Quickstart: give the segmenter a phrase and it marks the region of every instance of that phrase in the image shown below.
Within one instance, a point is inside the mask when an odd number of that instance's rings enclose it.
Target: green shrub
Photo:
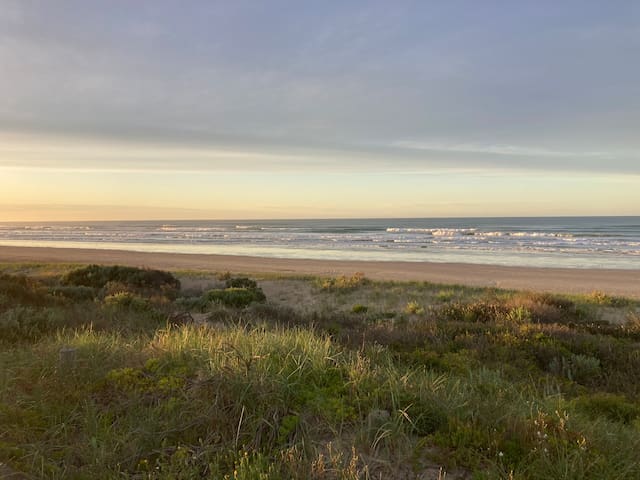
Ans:
[[[601,372],[601,363],[599,359],[589,355],[575,354],[571,356],[571,362],[573,370],[574,379],[579,383],[587,383],[594,380],[595,378],[600,376]]]
[[[233,277],[232,276],[231,272],[227,271],[223,272],[219,272],[216,274],[216,278],[221,281],[225,281],[230,279]]]
[[[626,299],[612,296],[600,291],[594,291],[589,294],[585,296],[586,301],[593,304],[604,306],[615,307],[627,306],[630,302]]]
[[[408,314],[423,314],[424,312],[424,308],[416,301],[411,301],[407,303],[405,307],[404,312]]]
[[[287,305],[267,303],[254,303],[249,307],[248,312],[262,321],[284,325],[308,324],[312,319],[308,319],[291,307]]]
[[[153,308],[147,300],[134,294],[127,292],[122,292],[114,294],[105,297],[104,302],[105,306],[118,309],[124,309],[136,312],[145,312],[153,310]]]
[[[63,277],[62,282],[65,285],[85,286],[94,288],[101,289],[111,282],[116,282],[136,290],[141,293],[158,293],[169,296],[175,296],[180,289],[180,281],[168,272],[158,270],[142,269],[134,267],[90,265],[70,272]]]
[[[360,304],[354,304],[351,310],[353,312],[351,313],[362,314],[367,313],[368,309],[368,307],[364,305]]]
[[[35,341],[47,334],[65,326],[65,318],[63,312],[59,310],[50,308],[44,309],[40,309],[32,307],[19,306],[8,310],[0,314],[0,340],[10,342],[31,341]]]
[[[44,288],[34,280],[25,276],[21,276],[4,274],[0,274],[0,294],[4,299],[0,306],[1,308],[3,303],[6,307],[21,305],[40,306],[51,305],[52,299]]]
[[[348,276],[343,275],[339,277],[322,279],[319,284],[320,290],[331,291],[347,291],[352,290],[364,285],[368,284],[368,281],[362,272],[356,272],[354,275]]]
[[[469,350],[464,349],[457,352],[447,352],[442,355],[439,362],[442,369],[459,374],[466,374],[475,368],[478,368],[480,365],[479,361],[474,357],[474,352]]]
[[[440,318],[451,321],[472,322],[479,322],[484,323],[495,322],[505,317],[510,310],[503,303],[484,301],[479,301],[472,303],[453,303],[442,307],[438,309],[437,313]]]
[[[548,293],[528,293],[525,298],[529,300],[529,302],[544,305],[555,307],[562,310],[570,310],[575,308],[575,303],[569,299],[556,295]]]
[[[585,414],[594,420],[600,417],[605,417],[610,420],[629,424],[634,420],[640,416],[640,404],[628,402],[624,396],[608,393],[595,393],[597,394],[587,395],[576,398],[573,402],[577,410]]]
[[[180,309],[186,311],[198,311],[203,312],[208,305],[208,301],[203,297],[199,296],[197,297],[181,297],[175,300],[174,305]]]
[[[420,400],[411,405],[406,411],[411,421],[413,433],[420,436],[424,436],[432,434],[446,426],[448,422],[447,414],[444,408],[434,401]]]
[[[220,304],[231,307],[240,308],[245,307],[254,302],[263,302],[267,299],[261,289],[233,288],[227,288],[225,289],[219,289],[211,290],[205,294],[203,298],[210,303]]]
[[[640,312],[636,311],[637,312],[632,312],[628,314],[626,320],[626,324],[623,328],[628,331],[632,333],[640,333]]]
[[[444,303],[449,302],[455,297],[456,293],[454,290],[449,289],[447,290],[442,290],[438,291],[436,295],[436,299],[440,302]]]
[[[522,306],[518,306],[511,309],[506,313],[505,318],[506,322],[511,323],[518,324],[522,324],[529,323],[532,319],[532,315],[530,311],[526,307]]]
[[[63,298],[75,302],[92,301],[96,296],[96,289],[85,286],[57,286],[49,289],[49,293],[54,297]]]
[[[114,294],[123,293],[135,293],[139,290],[137,288],[118,281],[109,281],[102,287],[101,292],[101,296],[106,297]]]
[[[237,288],[254,289],[254,290],[258,288],[256,281],[253,280],[246,277],[238,277],[236,278],[231,278],[226,280],[226,288]]]
[[[557,375],[563,376],[570,380],[583,384],[594,382],[601,373],[601,365],[599,359],[591,356],[579,354],[572,354],[568,357],[563,356],[554,358],[549,365],[549,370],[553,373]]]
[[[101,385],[102,390],[106,389],[123,394],[141,393],[159,397],[168,395],[183,388],[193,372],[193,365],[186,361],[182,360],[169,361],[165,359],[151,358],[145,362],[144,368],[134,368],[128,367],[115,369],[108,372],[105,378],[105,382]]]

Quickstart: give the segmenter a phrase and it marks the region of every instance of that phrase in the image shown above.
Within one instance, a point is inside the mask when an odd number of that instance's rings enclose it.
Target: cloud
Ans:
[[[457,144],[434,143],[410,141],[399,141],[391,144],[392,147],[396,147],[422,151],[436,151],[464,153],[479,154],[488,154],[514,156],[543,157],[594,157],[602,159],[613,157],[612,153],[600,152],[576,151],[578,152],[551,150],[529,146],[507,145],[491,145]]]
[[[394,174],[421,175],[469,174],[478,175],[517,175],[551,171],[578,174],[606,173],[621,174],[640,174],[640,162],[633,162],[634,152],[579,152],[546,150],[540,148],[505,145],[450,144],[438,142],[396,141],[389,144],[335,145],[329,146],[320,144],[292,145],[254,142],[243,145],[224,142],[220,145],[161,141],[152,143],[99,138],[89,138],[49,135],[1,134],[0,139],[0,169],[15,171],[43,171],[77,173],[150,173],[158,175],[189,174],[271,174],[286,173],[301,174],[320,173],[374,175]],[[610,159],[623,157],[631,160],[618,168],[612,167]]]
[[[637,7],[624,1],[605,8],[596,2],[537,2],[525,5],[458,3],[368,2],[364,4],[277,2],[269,5],[252,2],[193,2],[188,9],[173,1],[108,2],[66,1],[51,3],[5,2],[0,20],[0,88],[4,93],[0,108],[0,128],[6,132],[20,132],[41,144],[37,152],[3,153],[1,164],[15,168],[64,168],[80,171],[240,171],[343,171],[402,172],[481,169],[530,171],[639,173],[640,140],[640,38]],[[70,145],[65,151],[52,147],[50,137],[59,137]]]

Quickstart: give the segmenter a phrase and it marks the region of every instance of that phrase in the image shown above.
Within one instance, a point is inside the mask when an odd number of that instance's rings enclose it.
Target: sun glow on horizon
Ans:
[[[525,169],[486,168],[482,170],[469,168],[448,168],[440,165],[413,171],[374,163],[367,169],[327,167],[320,154],[309,168],[280,161],[275,166],[264,163],[265,159],[280,159],[277,153],[253,154],[242,151],[226,151],[225,167],[208,164],[208,168],[194,168],[194,162],[179,162],[174,153],[190,151],[183,148],[147,149],[137,144],[128,150],[127,144],[89,143],[83,151],[83,142],[57,143],[47,162],[33,163],[47,154],[47,143],[21,144],[16,148],[3,144],[0,149],[5,152],[0,167],[4,187],[0,192],[0,221],[53,221],[209,219],[372,218],[593,215],[638,215],[640,175],[588,172],[572,174]],[[98,151],[101,159],[108,158],[107,167],[90,155]],[[262,164],[261,169],[251,165],[239,165],[245,159]],[[56,157],[69,150],[75,153],[69,157]],[[138,158],[137,163],[128,164],[124,159]],[[84,150],[87,161],[78,162]]]

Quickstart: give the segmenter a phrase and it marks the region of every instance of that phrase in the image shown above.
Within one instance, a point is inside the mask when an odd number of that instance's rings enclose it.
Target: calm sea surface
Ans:
[[[544,218],[369,219],[329,220],[195,221],[70,222],[60,223],[0,223],[0,245],[25,246],[77,247],[159,252],[229,254],[269,257],[401,261],[458,262],[509,265],[593,268],[640,269],[640,217],[550,217]]]

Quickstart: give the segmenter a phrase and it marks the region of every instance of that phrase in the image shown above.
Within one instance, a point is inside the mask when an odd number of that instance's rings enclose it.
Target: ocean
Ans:
[[[35,246],[116,249],[153,252],[200,253],[292,258],[355,260],[453,262],[524,266],[627,269],[640,269],[640,217],[524,217],[516,218],[349,219],[305,220],[215,221],[157,221],[0,223],[0,246]]]

